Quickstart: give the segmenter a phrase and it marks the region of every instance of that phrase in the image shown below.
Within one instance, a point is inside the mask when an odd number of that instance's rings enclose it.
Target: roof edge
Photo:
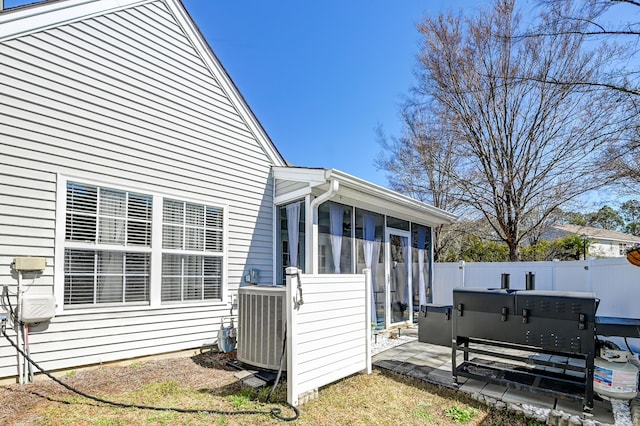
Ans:
[[[292,180],[302,182],[308,182],[311,187],[327,184],[332,180],[337,180],[341,186],[352,188],[360,192],[417,210],[423,210],[443,224],[455,222],[459,217],[454,214],[417,200],[384,187],[335,169],[306,168],[302,167],[274,167],[273,172],[276,179]]]

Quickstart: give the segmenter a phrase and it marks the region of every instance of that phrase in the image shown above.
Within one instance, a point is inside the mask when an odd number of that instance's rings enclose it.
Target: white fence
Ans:
[[[480,263],[434,263],[433,304],[452,305],[452,289],[462,287],[500,288],[502,273],[510,274],[510,289],[525,289],[525,278],[527,273],[531,272],[535,274],[535,289],[542,290],[575,291],[592,292],[601,300],[597,312],[598,316],[605,316],[627,318],[640,318],[640,268],[632,265],[624,258],[608,258],[604,259],[588,259],[584,261],[561,262],[557,261],[546,262]]]
[[[371,373],[371,358],[370,354],[371,338],[370,318],[371,294],[371,283],[369,270],[359,275],[296,275],[296,268],[287,268],[286,300],[287,324],[287,397],[289,404],[298,405],[300,396],[313,391],[320,387],[361,371]]]

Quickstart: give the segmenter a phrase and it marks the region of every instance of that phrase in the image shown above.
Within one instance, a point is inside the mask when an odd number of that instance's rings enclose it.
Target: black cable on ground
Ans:
[[[266,402],[270,402],[271,397],[275,390],[277,386],[280,379],[283,368],[283,364],[284,356],[286,352],[286,330],[285,333],[283,341],[283,346],[281,355],[280,359],[280,363],[277,375],[274,384],[271,389],[266,399]],[[286,324],[285,326],[285,331],[286,329]]]
[[[2,329],[2,333],[12,346],[34,366],[41,372],[55,382],[67,389],[81,396],[104,404],[122,408],[131,408],[158,411],[173,411],[181,413],[197,414],[199,413],[223,415],[252,415],[257,414],[270,415],[282,421],[292,421],[297,419],[301,412],[294,406],[288,403],[284,403],[295,412],[293,417],[286,417],[282,415],[282,409],[276,407],[272,408],[268,411],[260,410],[227,411],[210,409],[190,409],[178,408],[158,407],[114,402],[91,395],[85,393],[74,388],[53,376],[41,367],[21,350],[11,339],[6,333],[6,328],[3,324]]]

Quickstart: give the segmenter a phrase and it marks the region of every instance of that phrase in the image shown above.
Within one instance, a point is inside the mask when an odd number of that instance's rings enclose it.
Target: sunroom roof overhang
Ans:
[[[457,219],[456,215],[388,189],[337,170],[294,167],[273,167],[273,173],[276,188],[275,193],[276,204],[283,204],[289,201],[301,198],[309,194],[319,196],[328,192],[333,182],[338,182],[338,190],[331,196],[330,200],[406,220],[426,225],[436,225],[452,223]]]

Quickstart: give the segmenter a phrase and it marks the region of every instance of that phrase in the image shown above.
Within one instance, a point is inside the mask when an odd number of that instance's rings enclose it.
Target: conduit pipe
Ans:
[[[339,191],[339,182],[333,178],[329,183],[329,189],[324,193],[313,199],[310,204],[309,213],[312,220],[310,221],[311,225],[311,242],[308,253],[310,253],[311,267],[311,273],[318,274],[318,211],[317,213],[318,206],[331,198]]]

